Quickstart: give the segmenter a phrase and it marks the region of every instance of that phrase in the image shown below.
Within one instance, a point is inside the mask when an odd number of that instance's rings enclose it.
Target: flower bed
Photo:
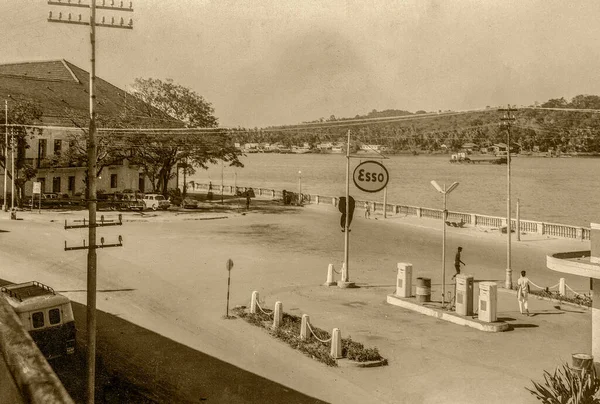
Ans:
[[[330,343],[323,343],[313,337],[306,340],[300,340],[301,317],[285,313],[282,314],[282,319],[280,327],[274,330],[271,326],[273,320],[271,316],[261,312],[254,314],[247,312],[244,306],[233,308],[235,314],[249,323],[265,329],[273,336],[288,344],[290,346],[321,362],[333,367],[338,366],[337,361],[330,356]],[[342,338],[342,357],[355,362],[374,362],[379,361],[386,366],[387,362],[379,353],[377,348],[365,348],[361,343],[353,341],[350,337],[346,338]],[[327,340],[331,337],[330,333],[311,325],[312,330],[317,337],[322,340]]]
[[[551,291],[547,290],[533,291],[529,292],[533,295],[539,296],[565,302],[573,303],[582,306],[591,307],[592,301],[591,297],[586,295],[579,294],[572,297],[562,296],[556,291]]]

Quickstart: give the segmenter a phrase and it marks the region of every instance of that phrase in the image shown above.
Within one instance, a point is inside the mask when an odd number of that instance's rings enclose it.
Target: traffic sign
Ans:
[[[360,163],[355,169],[353,175],[353,180],[356,187],[363,191],[372,193],[380,191],[386,187],[389,180],[389,175],[387,169],[380,163],[376,161],[371,160]]]
[[[232,270],[234,264],[232,260],[230,259],[228,259],[226,265],[227,270],[230,271],[231,271],[231,268]]]
[[[40,194],[41,192],[41,182],[33,182],[33,194]]]

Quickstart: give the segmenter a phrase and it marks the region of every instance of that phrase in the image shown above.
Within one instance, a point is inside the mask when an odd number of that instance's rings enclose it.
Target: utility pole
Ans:
[[[4,172],[3,205],[2,207],[3,211],[7,211],[8,207],[7,202],[7,180],[8,172],[7,168],[8,160],[8,103],[5,99],[5,136],[4,159]]]
[[[15,152],[14,131],[15,130],[11,129],[11,175],[12,179],[11,184],[11,211],[15,210],[14,209],[14,205],[15,183]]]
[[[501,127],[506,128],[507,132],[507,211],[507,263],[505,284],[505,288],[512,289],[512,280],[511,257],[511,182],[511,158],[510,154],[511,132],[511,124],[515,119],[514,115],[511,115],[511,111],[515,113],[516,109],[511,109],[510,105],[505,109],[499,109],[500,112],[504,112],[504,115],[501,119]]]
[[[111,0],[111,5],[107,6],[103,0],[101,7],[96,5],[96,0],[90,0],[90,4],[65,2],[49,0],[48,4],[54,6],[61,6],[85,8],[90,9],[89,22],[83,21],[80,13],[76,21],[69,12],[67,18],[63,20],[63,15],[60,11],[57,18],[53,18],[51,11],[47,20],[51,22],[84,25],[90,26],[91,64],[89,83],[89,90],[90,96],[89,100],[90,114],[88,138],[88,183],[89,241],[87,263],[87,347],[88,351],[87,376],[87,399],[90,404],[94,404],[95,378],[96,326],[96,267],[97,263],[96,248],[96,229],[98,225],[96,221],[96,171],[97,167],[96,118],[95,104],[96,100],[95,89],[95,72],[96,58],[95,54],[96,34],[96,27],[132,29],[133,25],[131,18],[126,25],[122,17],[119,24],[115,24],[114,16],[108,24],[103,16],[101,22],[96,22],[96,9],[126,12],[133,12],[132,3],[129,3],[129,8],[124,7],[121,1],[119,7],[115,6],[115,1]]]

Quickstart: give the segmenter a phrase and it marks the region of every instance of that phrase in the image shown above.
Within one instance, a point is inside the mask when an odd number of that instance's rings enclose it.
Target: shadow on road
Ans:
[[[323,403],[318,400],[176,342],[110,314],[98,310],[97,327],[97,354],[96,403],[198,403],[202,402],[221,403]],[[78,354],[74,362],[59,361],[52,363],[59,377],[76,402],[84,402],[85,387],[85,354],[84,349],[86,337],[86,306],[73,302],[73,309],[78,331]]]

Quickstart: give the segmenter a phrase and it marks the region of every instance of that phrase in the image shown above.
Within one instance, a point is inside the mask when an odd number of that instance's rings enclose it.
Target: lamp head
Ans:
[[[436,190],[441,193],[444,193],[444,191],[435,180],[432,180],[431,183]]]

